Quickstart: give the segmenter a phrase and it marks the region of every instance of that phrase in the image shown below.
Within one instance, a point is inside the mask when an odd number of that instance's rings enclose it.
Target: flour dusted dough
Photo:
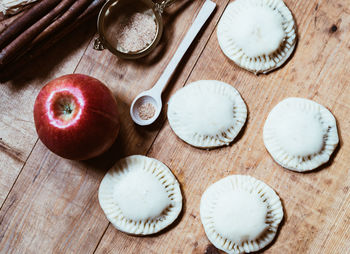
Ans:
[[[125,158],[119,161],[105,176],[100,184],[99,193],[99,200],[101,207],[109,221],[119,230],[130,234],[145,235],[156,233],[168,226],[177,218],[182,208],[182,196],[178,182],[172,173],[164,164],[157,160],[139,155],[133,155]]]
[[[239,66],[255,73],[266,73],[281,66],[288,58],[293,51],[296,43],[296,31],[293,16],[282,0],[236,0],[228,5],[218,25],[217,35],[220,46],[225,55],[235,62]]]
[[[204,193],[201,199],[200,208],[200,217],[208,239],[219,249],[231,254],[247,253],[260,250],[270,243],[275,236],[279,224],[283,217],[283,209],[279,198],[272,188],[261,181],[249,176],[239,175],[232,175],[218,181],[210,186]]]
[[[226,83],[214,80],[201,80],[187,85],[175,93],[169,101],[168,112],[168,119],[171,127],[178,137],[186,142],[194,146],[202,148],[210,148],[229,144],[237,135],[246,121],[247,113],[247,109],[245,104],[237,90]]]
[[[336,121],[332,113],[323,106],[313,101],[301,98],[287,98],[275,106],[269,114],[264,127],[263,136],[265,145],[267,149],[276,162],[282,166],[288,169],[301,172],[314,169],[327,162],[339,142],[337,130]]]

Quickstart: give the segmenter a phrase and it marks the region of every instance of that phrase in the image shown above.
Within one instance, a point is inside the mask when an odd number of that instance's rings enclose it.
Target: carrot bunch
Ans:
[[[15,62],[25,62],[27,57],[31,58],[40,54],[69,32],[95,14],[104,4],[105,0],[42,0],[29,9],[15,21],[6,28],[0,35],[0,72],[2,72]]]

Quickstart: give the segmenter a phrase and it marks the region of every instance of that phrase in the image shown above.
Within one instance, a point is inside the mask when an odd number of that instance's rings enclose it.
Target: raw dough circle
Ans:
[[[255,73],[266,73],[281,66],[289,57],[293,51],[296,43],[296,31],[293,16],[282,0],[236,0],[229,4],[224,13],[218,25],[217,35],[220,46],[225,55],[235,62],[239,66]]]
[[[233,254],[246,253],[260,250],[270,243],[273,239],[276,233],[279,224],[283,217],[283,209],[279,198],[272,188],[271,188],[263,182],[250,176],[238,175],[232,175],[218,181],[210,186],[204,193],[201,200],[200,209],[201,220],[208,238],[216,247],[228,253]]]
[[[172,97],[169,102],[168,109],[168,119],[171,127],[178,137],[186,142],[196,147],[205,148],[209,148],[227,145],[234,140],[246,121],[247,113],[247,109],[245,103],[236,89],[226,83],[214,80],[202,80],[187,85],[183,88],[177,91]]]
[[[265,123],[263,135],[265,145],[267,149],[276,162],[282,166],[288,169],[301,172],[314,169],[327,162],[339,142],[337,131],[336,121],[331,112],[321,105],[313,101],[301,98],[287,98],[276,105],[269,114]]]
[[[178,181],[167,167],[159,161],[145,156],[137,155],[133,155],[120,160],[112,169],[110,169],[101,182],[99,190],[99,202],[107,218],[117,229],[126,233],[141,235],[146,235],[158,232],[172,223],[178,216],[182,208],[182,197]]]

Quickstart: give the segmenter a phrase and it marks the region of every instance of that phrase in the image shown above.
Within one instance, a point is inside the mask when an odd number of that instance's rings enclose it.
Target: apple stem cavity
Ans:
[[[55,116],[57,118],[64,122],[69,120],[75,117],[77,112],[77,110],[79,107],[77,104],[76,98],[71,93],[63,92],[64,93],[60,93],[56,94],[53,100],[52,108]]]
[[[64,113],[67,114],[71,114],[73,110],[71,109],[70,105],[65,105]]]

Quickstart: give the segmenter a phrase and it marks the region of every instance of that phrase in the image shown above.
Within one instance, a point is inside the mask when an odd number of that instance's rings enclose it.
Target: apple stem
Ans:
[[[64,110],[65,114],[71,114],[72,112],[72,110],[70,106],[69,105],[65,105],[65,106]]]

